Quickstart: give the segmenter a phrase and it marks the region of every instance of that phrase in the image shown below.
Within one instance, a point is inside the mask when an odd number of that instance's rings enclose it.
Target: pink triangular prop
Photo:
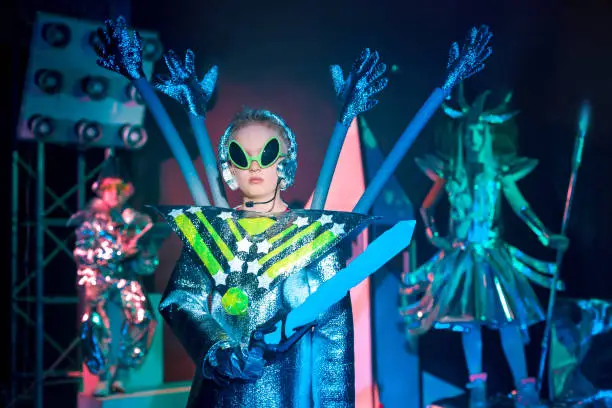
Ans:
[[[354,120],[349,129],[333,176],[329,194],[326,202],[325,209],[339,211],[352,211],[365,190],[365,176],[362,158],[359,132],[356,119]],[[355,333],[360,333],[355,338],[355,372],[356,408],[373,408],[373,381],[371,331],[370,312],[369,279],[350,291],[353,308],[354,327]],[[353,246],[353,257],[357,256],[367,247],[367,231],[363,232]],[[310,208],[313,196],[311,195],[305,207]]]

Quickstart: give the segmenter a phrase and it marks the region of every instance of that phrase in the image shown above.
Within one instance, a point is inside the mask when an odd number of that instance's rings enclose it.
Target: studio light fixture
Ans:
[[[27,122],[27,126],[31,133],[38,139],[46,139],[52,134],[55,129],[55,121],[51,118],[45,116],[39,115],[33,115]]]
[[[119,133],[122,140],[126,148],[131,150],[138,149],[144,146],[148,140],[148,136],[144,128],[139,126],[129,125],[125,125],[120,129]]]
[[[84,93],[91,99],[97,101],[104,99],[107,95],[108,91],[108,79],[104,77],[100,76],[85,76],[81,81],[81,88]]]
[[[142,38],[142,50],[143,48],[142,54],[143,60],[147,61],[151,61],[153,62],[158,60],[161,58],[163,50],[161,43],[157,38]]]
[[[136,103],[139,105],[143,105],[144,101],[141,95],[133,84],[131,82],[126,85],[125,90],[125,95],[128,100]]]
[[[50,69],[40,69],[35,72],[34,77],[34,81],[38,88],[45,93],[50,94],[56,94],[60,92],[62,88],[63,82],[63,75],[59,71]]]
[[[97,48],[101,43],[100,39],[98,35],[97,30],[93,30],[95,31],[91,31],[88,37],[88,42],[91,48],[95,51]]]
[[[103,133],[101,124],[97,122],[93,121],[81,120],[75,126],[75,132],[77,136],[79,141],[84,144],[89,144],[93,143],[97,141],[101,138]]]
[[[43,25],[41,32],[42,37],[50,46],[58,48],[63,48],[67,46],[70,42],[71,38],[71,31],[67,24],[61,23],[50,22]]]

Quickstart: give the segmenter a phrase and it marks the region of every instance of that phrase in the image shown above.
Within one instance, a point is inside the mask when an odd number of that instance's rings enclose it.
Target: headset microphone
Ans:
[[[259,204],[267,204],[272,202],[275,200],[278,193],[278,188],[280,184],[281,179],[279,178],[276,186],[274,195],[270,200],[262,202],[246,201],[245,203],[245,207],[250,208],[254,207],[254,205]]]

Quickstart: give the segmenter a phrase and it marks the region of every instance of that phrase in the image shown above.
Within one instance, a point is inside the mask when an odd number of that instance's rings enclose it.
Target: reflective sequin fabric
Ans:
[[[213,94],[215,88],[218,75],[218,67],[214,66],[205,74],[201,80],[198,80],[195,65],[195,56],[192,50],[187,50],[185,55],[184,62],[180,61],[178,56],[174,51],[170,50],[163,56],[170,75],[168,76],[160,76],[158,80],[155,84],[155,88],[178,102],[192,114],[198,117],[205,117],[207,106]]]
[[[95,50],[99,58],[96,63],[104,68],[122,75],[130,80],[134,80],[144,78],[144,74],[142,66],[142,41],[139,33],[128,27],[124,17],[119,17],[115,20],[106,20],[104,28],[99,28],[97,32],[99,42],[95,43]]]
[[[449,92],[460,82],[469,78],[484,69],[485,65],[484,62],[492,53],[492,48],[488,44],[493,35],[490,31],[488,26],[482,24],[479,28],[473,27],[470,31],[463,45],[460,50],[458,42],[453,43],[449,52],[449,57],[447,65],[448,75],[442,89]]]
[[[371,109],[378,104],[378,100],[373,98],[378,94],[388,85],[388,79],[382,75],[386,72],[386,64],[380,60],[379,53],[366,48],[355,61],[349,75],[345,78],[342,68],[338,65],[331,65],[330,70],[336,95],[342,107],[338,121],[347,127],[351,124],[352,120],[359,115]]]
[[[85,363],[93,374],[102,375],[107,373],[111,365],[117,364],[122,367],[136,367],[141,364],[148,351],[156,323],[154,315],[143,288],[139,281],[139,276],[153,273],[157,267],[158,261],[155,249],[151,247],[141,248],[137,254],[129,256],[122,252],[125,244],[151,222],[150,217],[127,208],[124,212],[103,210],[96,198],[86,209],[71,216],[70,225],[76,226],[76,245],[74,255],[77,265],[78,285],[84,287],[85,303],[84,311],[81,321],[81,339]],[[109,302],[116,302],[123,311],[124,320],[119,340],[111,338],[110,323],[107,314]],[[115,341],[119,342],[119,355],[112,357],[111,344]]]
[[[261,378],[254,382],[232,381],[228,387],[217,386],[206,373],[207,361],[218,347],[247,346],[254,329],[281,313],[289,311],[302,303],[311,292],[345,266],[345,260],[339,246],[343,239],[364,227],[372,217],[348,213],[300,210],[279,214],[259,214],[208,207],[159,208],[185,245],[160,306],[160,311],[198,367],[187,407],[268,407],[272,408],[309,407],[354,407],[354,363],[352,314],[349,295],[330,309],[320,318],[316,327],[287,352],[267,361]],[[228,310],[222,299],[234,288],[246,294],[248,306],[242,314]]]

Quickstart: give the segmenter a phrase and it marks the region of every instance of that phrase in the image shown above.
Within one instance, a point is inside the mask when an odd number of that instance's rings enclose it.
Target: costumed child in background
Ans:
[[[536,160],[516,157],[513,118],[517,113],[507,111],[511,94],[496,108],[488,111],[484,109],[488,91],[478,96],[471,107],[465,100],[461,85],[459,95],[460,111],[444,105],[445,114],[460,122],[455,131],[446,131],[447,141],[450,136],[455,149],[449,160],[429,155],[417,160],[417,164],[434,183],[421,208],[421,214],[429,241],[440,251],[421,267],[403,277],[403,293],[411,299],[408,306],[402,312],[412,333],[423,333],[431,327],[461,331],[465,356],[470,377],[470,407],[486,407],[486,386],[487,374],[482,371],[482,351],[481,326],[499,330],[503,349],[517,388],[516,407],[534,407],[540,404],[534,377],[528,377],[522,331],[546,318],[529,281],[549,288],[556,264],[533,259],[502,239],[500,225],[501,195],[506,197],[514,211],[537,236],[543,245],[556,249],[565,249],[569,243],[566,237],[553,234],[542,224],[518,189],[516,182],[531,172],[537,164]],[[434,218],[435,206],[445,191],[448,195],[450,204],[449,230],[447,236],[439,235]]]
[[[95,392],[96,397],[105,395],[109,392],[125,392],[125,383],[129,369],[137,367],[142,363],[148,351],[156,325],[155,317],[140,281],[141,276],[153,274],[158,266],[157,247],[153,240],[141,238],[153,227],[150,217],[125,205],[134,192],[134,188],[116,157],[111,156],[106,161],[97,180],[92,187],[97,196],[82,210],[74,214],[67,225],[76,227],[76,246],[73,252],[77,265],[78,285],[84,289],[84,308],[81,325],[81,340],[85,363],[91,373],[100,377]],[[110,302],[116,303],[122,310],[121,339],[111,338],[110,322],[107,314]],[[118,355],[114,355],[113,348],[118,350]],[[112,343],[118,343],[118,347],[112,347]]]

